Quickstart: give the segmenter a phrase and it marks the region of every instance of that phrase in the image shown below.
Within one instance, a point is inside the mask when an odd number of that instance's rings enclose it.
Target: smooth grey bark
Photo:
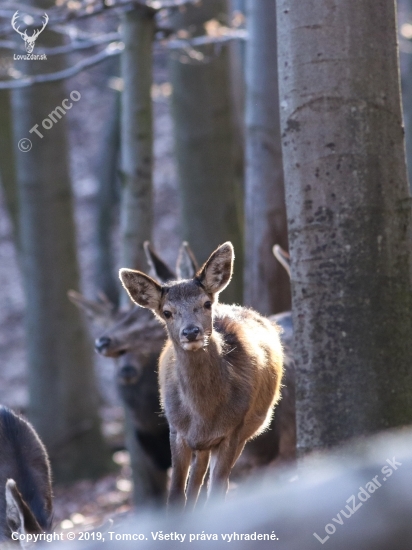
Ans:
[[[230,0],[230,3],[232,11],[238,11],[244,14],[246,11],[246,4],[247,0]]]
[[[245,251],[244,302],[264,314],[276,313],[290,309],[291,302],[289,277],[283,267],[277,262],[272,253],[273,244],[280,244],[284,249],[288,249],[287,226],[281,144],[278,90],[276,28],[276,4],[271,0],[261,0],[257,2],[249,0],[247,4],[247,21],[248,39],[246,53],[246,149],[245,204]]]
[[[189,242],[199,262],[205,261],[212,250],[225,241],[232,240],[236,253],[234,279],[222,295],[222,301],[240,302],[242,298],[243,260],[243,206],[241,138],[238,134],[232,99],[229,46],[225,45],[214,46],[209,45],[197,49],[202,60],[195,62],[182,50],[172,50],[169,55],[169,72],[173,90],[172,97],[172,109],[174,125],[175,147],[182,204],[182,237]],[[184,11],[175,13],[171,20],[173,30],[188,29],[192,35],[204,34],[204,22],[214,18],[227,25],[227,3],[223,0],[214,0],[196,5],[188,5]]]
[[[244,146],[245,132],[245,72],[246,40],[240,39],[229,42],[230,54],[230,63],[231,83],[233,107],[235,113],[237,128],[236,132],[243,151]],[[240,21],[245,20],[246,12],[246,0],[230,0],[229,4],[230,8],[230,19],[228,23],[230,27],[239,26]]]
[[[292,269],[293,313],[297,370],[297,407],[298,445],[301,452],[334,444],[345,439],[412,422],[412,323],[411,199],[408,191],[400,99],[394,2],[379,0],[329,2],[325,0],[280,0],[277,5],[282,139]]]
[[[123,15],[121,31],[125,47],[121,57],[121,73],[124,84],[121,105],[121,155],[123,184],[121,210],[121,266],[148,271],[143,246],[144,241],[151,240],[152,231],[153,205],[152,173],[153,167],[153,122],[151,93],[152,81],[152,49],[154,34],[154,19],[152,11],[142,7]],[[131,457],[133,484],[133,500],[136,507],[144,507],[151,503],[158,501],[159,486],[166,487],[166,473],[158,470],[148,461],[135,436],[135,427],[129,411],[125,406],[126,430],[126,444]],[[121,303],[130,305],[130,299],[124,290],[121,295]]]
[[[405,132],[406,154],[409,185],[412,193],[412,41],[401,38],[401,51],[400,55],[402,92]],[[412,23],[412,0],[403,0],[398,2],[400,14],[404,15],[403,22]]]
[[[21,253],[26,304],[25,318],[28,355],[29,417],[48,449],[56,481],[66,482],[85,477],[99,477],[110,469],[110,457],[100,430],[97,394],[90,348],[79,312],[67,298],[67,289],[79,287],[79,280],[69,168],[67,159],[66,120],[64,116],[56,121],[48,131],[42,127],[42,121],[71,93],[65,91],[61,83],[48,83],[13,92],[13,113],[15,144],[22,138],[31,138],[33,145],[29,153],[15,149],[19,192]],[[54,56],[45,64],[38,62],[17,62],[16,68],[26,73],[37,71],[56,71],[65,66],[62,57]],[[46,29],[41,35],[42,43],[48,46],[61,45],[61,37]],[[39,125],[43,138],[28,132],[35,124]],[[36,4],[46,9],[50,3]]]
[[[125,14],[122,20],[121,32],[125,47],[121,57],[121,73],[124,84],[121,106],[121,166],[123,181],[121,213],[121,266],[144,270],[146,266],[143,242],[151,239],[153,211],[152,169],[153,165],[153,122],[151,92],[152,80],[152,44],[154,36],[154,16],[151,10],[142,7]],[[122,297],[129,303],[129,297],[123,292]]]
[[[12,223],[15,245],[18,246],[18,234],[19,230],[18,215],[18,196],[13,141],[13,129],[11,111],[11,99],[9,90],[0,90],[0,180],[4,193],[6,205]]]
[[[105,130],[98,166],[99,188],[97,198],[97,211],[96,234],[97,254],[95,272],[96,283],[95,287],[106,295],[114,305],[118,305],[120,287],[118,278],[115,270],[112,246],[112,234],[114,219],[119,204],[120,192],[118,178],[120,150],[120,98],[118,92],[112,92],[115,94],[111,108],[110,117]]]

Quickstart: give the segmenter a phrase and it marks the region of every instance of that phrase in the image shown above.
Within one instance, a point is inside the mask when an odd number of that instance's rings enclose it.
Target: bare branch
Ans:
[[[114,55],[119,55],[124,47],[122,43],[117,42],[110,44],[103,50],[97,54],[89,57],[79,62],[73,66],[55,73],[43,74],[23,77],[12,81],[0,81],[0,89],[13,89],[27,87],[39,83],[59,81],[73,76],[85,69],[97,64]]]
[[[226,28],[225,32],[219,35],[204,35],[188,39],[172,39],[168,41],[167,46],[170,49],[184,49],[191,48],[208,44],[217,44],[226,42],[234,39],[238,39],[247,40],[247,31],[242,29],[235,29]]]
[[[49,18],[49,27],[74,21],[100,14],[109,10],[126,9],[143,9],[153,13],[166,9],[177,9],[185,5],[192,4],[198,4],[202,0],[103,0],[99,0],[92,4],[84,4],[76,10],[70,10],[60,7],[53,7],[47,11]],[[13,3],[3,3],[0,9],[0,18],[8,19],[12,17],[16,10],[20,10],[25,13],[35,16],[41,16],[45,12],[34,7]],[[0,35],[5,35],[10,33],[12,29],[7,26],[3,26],[0,30]],[[30,25],[22,25],[23,29],[30,27]]]
[[[36,51],[37,54],[55,55],[69,53],[78,50],[91,48],[109,42],[120,41],[120,34],[116,32],[112,32],[104,35],[98,35],[87,40],[76,40],[68,44],[51,48],[37,48]],[[25,51],[24,45],[16,45],[16,43],[12,41],[0,41],[0,48],[7,49]]]

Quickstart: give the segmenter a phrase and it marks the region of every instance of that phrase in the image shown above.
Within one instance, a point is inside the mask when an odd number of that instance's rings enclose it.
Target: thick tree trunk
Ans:
[[[15,243],[18,247],[18,235],[19,231],[18,214],[18,196],[13,141],[13,129],[11,111],[11,93],[7,90],[0,90],[0,179],[4,193],[7,208],[12,224]]]
[[[123,180],[121,215],[122,242],[121,247],[121,263],[123,267],[146,270],[146,264],[143,246],[144,240],[151,240],[153,210],[152,206],[153,130],[153,123],[151,93],[152,79],[152,45],[154,34],[154,20],[152,11],[140,8],[125,14],[122,21],[122,33],[125,49],[121,58],[121,72],[124,83],[121,112],[121,156]],[[122,292],[124,299],[129,302],[127,294]]]
[[[78,310],[67,300],[67,289],[79,287],[79,280],[66,139],[66,121],[64,116],[60,119],[54,115],[54,123],[47,130],[41,125],[44,119],[52,120],[49,114],[69,96],[61,84],[49,83],[15,91],[13,97],[14,132],[16,141],[22,138],[31,138],[33,148],[28,152],[22,152],[16,148],[16,158],[20,213],[20,234],[24,283],[26,299],[26,329],[29,369],[29,416],[49,451],[56,481],[69,481],[84,477],[97,477],[107,472],[110,458],[101,434],[98,412],[98,402],[90,348]],[[63,60],[59,57],[52,57],[44,64],[40,62],[18,62],[16,68],[26,73],[33,71],[56,71],[63,68]],[[60,37],[46,29],[41,36],[43,44],[50,46],[60,44]],[[42,137],[28,131],[37,124]]]
[[[325,0],[279,0],[278,5],[278,37],[283,150],[292,268],[293,312],[297,369],[297,406],[298,444],[301,452],[338,443],[346,438],[412,422],[411,203],[407,184],[400,98],[394,2],[379,0],[329,2]]]
[[[201,60],[195,61],[183,50],[171,50],[169,57],[170,77],[173,89],[172,102],[174,121],[175,144],[182,203],[182,237],[189,242],[199,262],[205,261],[212,250],[225,241],[230,240],[234,243],[236,258],[234,279],[222,295],[222,301],[242,301],[243,242],[242,229],[243,204],[239,154],[240,145],[236,131],[236,123],[232,100],[229,48],[226,44],[218,47],[210,46],[198,48],[196,56]],[[172,25],[175,30],[188,28],[193,35],[204,33],[204,22],[214,18],[227,25],[227,6],[225,0],[214,0],[196,5],[188,5],[183,12],[176,13],[172,19]]]
[[[247,17],[248,39],[246,54],[246,82],[247,88],[246,121],[245,237],[245,255],[244,298],[245,304],[254,307],[264,314],[276,313],[290,309],[290,281],[286,272],[272,254],[273,245],[278,244],[287,249],[288,245],[281,144],[276,53],[276,4],[271,0],[261,0],[257,2],[249,0],[247,7]]]

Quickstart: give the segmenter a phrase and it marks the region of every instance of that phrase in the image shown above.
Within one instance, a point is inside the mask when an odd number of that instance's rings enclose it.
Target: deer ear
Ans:
[[[161,258],[156,254],[151,246],[149,241],[145,241],[143,246],[144,246],[145,255],[150,268],[149,272],[151,277],[158,280],[159,282],[164,283],[176,279],[176,276],[173,272]]]
[[[41,528],[33,514],[21,495],[14,480],[12,479],[8,479],[5,488],[6,510],[6,520],[9,527],[12,532],[16,532],[22,535],[28,533],[38,533],[43,532]]]
[[[119,276],[122,283],[129,295],[132,301],[141,306],[147,308],[157,311],[160,306],[160,302],[162,294],[162,288],[158,283],[148,276],[138,271],[127,269],[121,269],[119,272]]]
[[[176,266],[176,271],[178,279],[189,279],[194,277],[199,268],[197,261],[188,243],[184,241],[181,246],[179,250]]]
[[[284,250],[278,245],[277,244],[273,246],[272,251],[277,260],[278,260],[287,272],[289,276],[289,278],[291,277],[290,264],[290,257],[289,253]]]
[[[229,283],[232,276],[233,269],[234,251],[233,246],[230,242],[226,242],[215,250],[198,273],[196,277],[204,287],[207,292],[213,294],[221,292]]]
[[[114,304],[110,302],[104,294],[99,301],[86,299],[83,295],[73,290],[69,290],[67,293],[69,300],[79,308],[84,311],[89,319],[98,327],[106,327],[111,322],[113,322],[116,308]]]

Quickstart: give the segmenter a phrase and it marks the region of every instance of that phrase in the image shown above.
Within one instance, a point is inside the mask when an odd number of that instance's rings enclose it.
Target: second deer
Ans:
[[[232,244],[227,242],[215,250],[194,278],[162,285],[143,273],[127,269],[120,270],[120,277],[132,300],[138,305],[151,309],[165,323],[169,338],[159,362],[159,379],[162,405],[169,423],[173,467],[169,502],[186,501],[195,504],[210,461],[209,495],[224,495],[227,491],[230,472],[248,440],[262,432],[270,423],[273,407],[279,398],[282,370],[283,355],[278,331],[275,325],[252,310],[236,306],[218,305],[218,295],[229,283],[232,275],[234,254]],[[190,475],[186,490],[189,467]]]

